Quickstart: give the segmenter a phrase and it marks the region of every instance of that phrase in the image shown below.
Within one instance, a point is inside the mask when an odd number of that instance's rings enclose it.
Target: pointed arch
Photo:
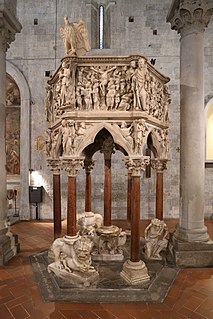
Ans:
[[[112,136],[113,139],[115,143],[116,144],[121,147],[125,151],[128,156],[131,152],[130,145],[129,147],[128,143],[121,134],[119,130],[120,130],[119,126],[117,124],[101,123],[97,123],[96,125],[91,127],[88,131],[87,134],[87,138],[82,141],[78,148],[78,154],[81,154],[89,145],[94,143],[97,135],[102,129],[106,129]]]

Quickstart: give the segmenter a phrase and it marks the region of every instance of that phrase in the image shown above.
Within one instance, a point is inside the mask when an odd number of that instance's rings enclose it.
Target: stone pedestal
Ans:
[[[10,43],[14,40],[16,33],[21,31],[21,26],[16,17],[16,11],[15,0],[7,1],[1,1],[0,14],[0,23],[1,27],[0,38],[0,143],[1,147],[0,160],[0,181],[1,179],[0,188],[0,265],[5,264],[11,257],[15,255],[17,251],[11,247],[13,244],[13,236],[8,236],[7,231],[5,227],[5,221],[7,212],[6,203],[7,198],[6,195],[6,168],[5,170],[6,163],[5,142],[5,95],[6,73],[6,51],[9,47]]]
[[[148,274],[147,268],[144,262],[143,261],[133,262],[129,260],[128,260],[124,263],[122,272],[120,274],[123,279],[128,283],[131,285],[137,285],[145,283],[149,281],[150,279],[149,275]]]
[[[210,240],[206,242],[187,242],[181,241],[177,239],[173,236],[173,237],[169,244],[169,249],[174,259],[175,264],[180,267],[213,267],[213,241],[211,240]],[[196,236],[196,234],[193,235]]]

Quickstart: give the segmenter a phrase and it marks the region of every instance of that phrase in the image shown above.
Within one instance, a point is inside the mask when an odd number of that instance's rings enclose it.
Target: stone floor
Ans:
[[[213,268],[193,268],[181,269],[171,288],[166,298],[163,303],[156,304],[150,303],[126,303],[116,303],[116,298],[112,303],[108,303],[54,302],[45,302],[41,295],[40,289],[37,284],[33,272],[29,257],[30,256],[48,248],[53,239],[53,231],[52,224],[48,222],[21,222],[12,226],[13,231],[18,234],[21,245],[21,250],[19,254],[11,260],[7,266],[0,267],[0,319],[23,319],[27,318],[44,319],[50,318],[53,319],[145,319],[204,319],[213,319]],[[211,238],[213,238],[213,221],[209,219],[206,223]],[[175,220],[167,220],[170,231],[174,231],[174,225],[178,222]],[[149,221],[143,221],[141,224],[141,230],[142,234]],[[118,223],[125,228],[125,223]]]

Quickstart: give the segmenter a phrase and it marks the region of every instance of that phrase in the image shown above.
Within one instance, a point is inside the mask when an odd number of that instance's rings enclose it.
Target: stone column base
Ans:
[[[189,242],[206,242],[209,240],[209,236],[207,231],[207,227],[205,226],[201,229],[187,229],[183,228],[178,225],[176,227],[176,232],[175,230],[174,236],[177,240]]]
[[[187,242],[178,240],[175,236],[173,236],[170,241],[168,247],[174,261],[177,266],[182,267],[212,267],[213,265],[213,241],[211,240],[210,240],[206,242]]]
[[[19,252],[20,248],[18,241],[18,236],[14,234],[10,233],[12,232],[7,233],[7,229],[4,229],[0,231],[0,265],[4,265],[8,263],[9,260]]]
[[[139,262],[133,262],[129,260],[128,260],[124,263],[122,273],[121,271],[120,275],[128,284],[132,285],[136,285],[145,283],[149,281],[150,279],[147,268],[144,262],[140,260]]]

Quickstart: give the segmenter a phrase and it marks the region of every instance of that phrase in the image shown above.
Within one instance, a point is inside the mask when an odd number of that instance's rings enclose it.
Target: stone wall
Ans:
[[[83,18],[87,23],[93,46],[97,45],[97,37],[94,26],[97,16],[95,9],[100,1],[67,0],[49,1],[17,0],[17,12],[18,18],[23,27],[21,34],[16,34],[16,41],[12,43],[7,55],[7,59],[22,72],[28,83],[31,95],[31,129],[29,133],[31,137],[31,162],[28,166],[38,171],[42,178],[42,184],[44,188],[44,199],[40,209],[41,218],[52,218],[52,175],[46,164],[45,154],[44,150],[38,150],[35,146],[36,137],[44,135],[46,129],[44,105],[45,84],[48,79],[45,75],[45,71],[53,72],[57,68],[64,53],[64,47],[59,34],[60,26],[63,26],[63,15],[68,15],[71,22]],[[164,174],[164,183],[165,187],[164,196],[165,200],[164,205],[165,217],[178,217],[179,211],[179,163],[180,159],[179,146],[179,37],[166,22],[166,17],[172,0],[159,1],[155,0],[133,0],[129,1],[119,0],[114,1],[102,0],[101,3],[107,5],[107,19],[110,23],[107,31],[109,48],[101,50],[93,48],[87,55],[117,55],[142,54],[149,59],[156,59],[155,67],[165,75],[170,77],[169,87],[172,101],[169,112],[170,123],[169,136],[169,161],[167,170]],[[113,218],[126,219],[126,202],[127,172],[122,161],[122,154],[118,152],[113,156]],[[141,182],[141,218],[150,218],[154,216],[155,206],[155,170],[150,178],[142,177]],[[213,79],[211,75],[213,66],[213,40],[211,36],[213,29],[213,21],[211,21],[205,35],[205,88],[206,104],[213,95]],[[93,211],[103,213],[103,155],[96,153],[96,165],[92,172],[93,180]],[[212,190],[213,169],[209,168],[206,175],[206,216],[211,215],[213,197]],[[82,169],[78,177],[78,209],[81,213],[84,209],[84,190],[85,184],[84,177],[85,173]],[[66,197],[67,193],[66,186],[67,179],[66,174],[62,173],[62,192],[63,198],[62,205],[64,218],[66,215]],[[32,205],[28,218],[35,218],[35,209]]]

